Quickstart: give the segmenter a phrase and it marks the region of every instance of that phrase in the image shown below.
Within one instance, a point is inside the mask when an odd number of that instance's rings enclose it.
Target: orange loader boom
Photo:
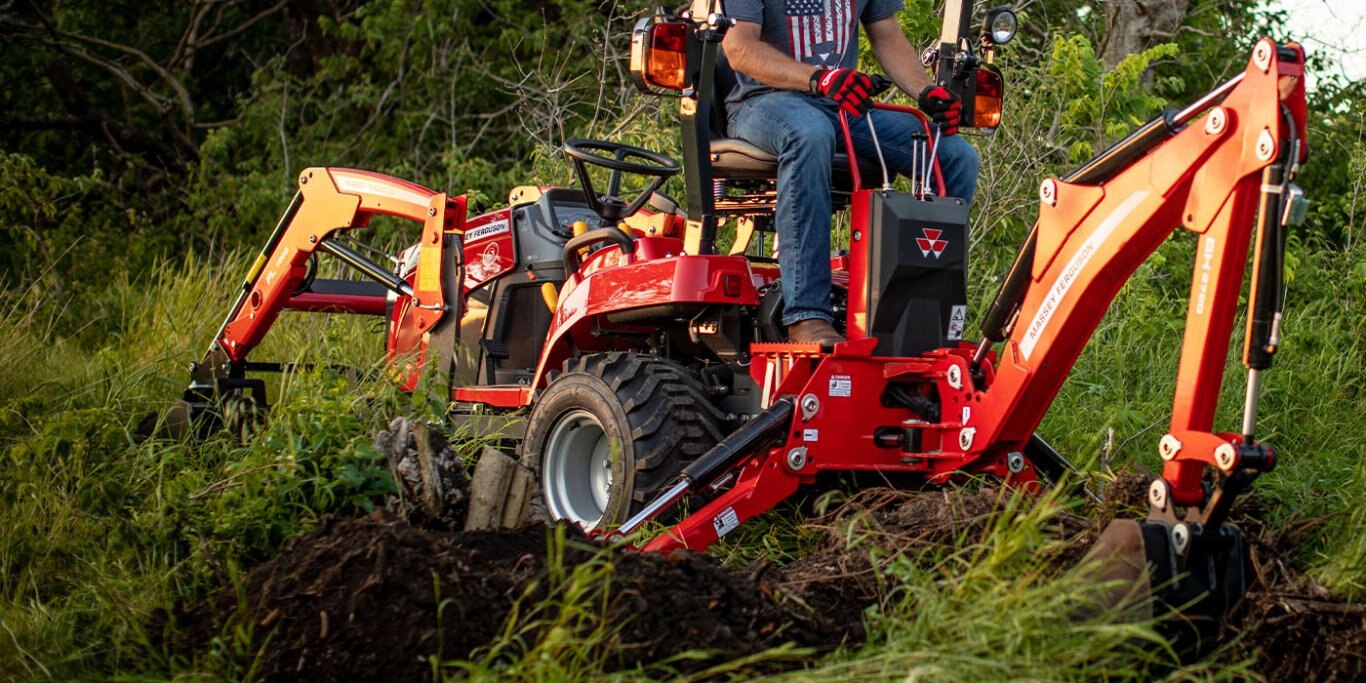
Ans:
[[[282,366],[247,362],[247,356],[258,345],[283,310],[294,310],[388,316],[394,301],[405,308],[390,322],[390,356],[406,377],[405,388],[412,389],[422,371],[444,367],[447,381],[453,368],[452,350],[460,313],[460,301],[446,292],[459,292],[463,262],[460,241],[466,216],[466,199],[462,196],[453,198],[413,183],[369,171],[322,167],[305,169],[300,175],[298,191],[248,273],[236,299],[202,359],[191,366],[191,382],[183,400],[186,414],[175,419],[202,431],[213,431],[221,418],[214,404],[218,397],[241,396],[250,399],[252,411],[265,409],[264,382],[246,377],[248,371],[288,369]],[[405,280],[348,245],[345,237],[367,226],[374,215],[388,215],[422,224],[414,274]],[[313,279],[309,263],[319,252],[332,255],[369,278],[367,282],[344,280],[321,281]],[[429,349],[437,358],[426,358]]]

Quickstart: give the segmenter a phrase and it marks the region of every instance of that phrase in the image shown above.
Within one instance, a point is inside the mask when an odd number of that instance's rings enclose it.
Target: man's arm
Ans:
[[[914,98],[933,82],[922,67],[918,56],[901,29],[894,15],[865,25],[867,34],[874,56],[887,74],[901,90]]]
[[[800,62],[776,48],[762,41],[760,24],[741,20],[737,22],[725,35],[722,46],[732,68],[770,87],[805,92],[809,90],[811,77],[817,71],[817,67]]]

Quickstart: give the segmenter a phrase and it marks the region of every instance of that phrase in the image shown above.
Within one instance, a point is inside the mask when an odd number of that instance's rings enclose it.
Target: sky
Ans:
[[[1366,0],[1269,0],[1268,6],[1288,11],[1287,36],[1277,36],[1279,40],[1293,39],[1302,43],[1313,54],[1328,53],[1334,65],[1330,69],[1343,74],[1350,80],[1366,79]],[[1312,88],[1314,79],[1311,73],[1308,85]]]

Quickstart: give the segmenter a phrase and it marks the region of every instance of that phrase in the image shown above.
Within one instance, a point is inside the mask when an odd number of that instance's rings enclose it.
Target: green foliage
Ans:
[[[131,3],[35,3],[64,35],[46,35],[30,9],[0,11],[0,274],[0,594],[0,679],[163,678],[209,671],[235,677],[228,661],[169,660],[155,614],[194,604],[326,511],[365,512],[393,486],[368,435],[394,413],[431,413],[381,381],[355,382],[326,372],[299,374],[270,386],[278,403],[261,429],[204,443],[136,442],[131,432],[139,416],[164,407],[184,389],[183,367],[201,352],[252,254],[289,199],[299,170],[316,164],[372,168],[495,205],[513,185],[570,180],[555,146],[569,136],[603,137],[677,153],[673,102],[636,98],[624,86],[624,33],[645,2],[413,0],[294,3],[190,58],[177,52],[196,7],[218,13],[221,26],[240,26],[276,2],[183,4],[155,14]],[[1282,455],[1278,470],[1257,483],[1277,527],[1304,522],[1311,530],[1297,565],[1342,595],[1366,596],[1366,466],[1357,451],[1366,438],[1363,355],[1366,261],[1361,226],[1366,207],[1366,94],[1359,84],[1330,84],[1311,102],[1310,161],[1299,180],[1314,201],[1307,227],[1292,234],[1284,348],[1267,380],[1261,431]],[[1276,21],[1247,1],[1192,0],[1187,30],[1108,69],[1093,47],[1103,43],[1105,4],[1047,0],[1022,9],[1023,35],[999,55],[1008,82],[1006,124],[994,137],[975,140],[985,160],[974,221],[973,301],[987,300],[1034,217],[1038,179],[1061,174],[1171,104],[1182,104],[1244,66],[1248,43]],[[836,653],[790,678],[1015,678],[1148,678],[1155,669],[1129,645],[1152,636],[1146,625],[1114,627],[1105,619],[1067,620],[1078,599],[1074,577],[1053,575],[1040,564],[1052,547],[1045,529],[1064,502],[1050,499],[1032,508],[1012,499],[991,532],[941,555],[903,557],[888,572],[898,598],[868,617],[873,642],[859,651]],[[1060,450],[1101,468],[1122,463],[1159,467],[1152,447],[1170,404],[1194,242],[1184,233],[1163,246],[1123,289],[1040,429]],[[551,578],[552,603],[530,604],[481,660],[440,667],[442,674],[535,679],[599,676],[610,627],[595,621],[609,567],[600,559]],[[383,348],[370,324],[326,315],[277,322],[260,355],[373,369]],[[742,528],[717,549],[730,565],[800,556],[806,542],[786,509]],[[918,46],[937,35],[929,0],[910,0],[900,22]],[[1219,424],[1235,424],[1242,391],[1235,339]],[[151,61],[86,40],[91,36],[140,49]],[[530,624],[557,624],[535,642],[522,637]],[[742,661],[717,676],[753,674]],[[95,61],[68,58],[77,47]],[[191,101],[188,119],[176,83]]]
[[[263,560],[286,537],[306,527],[319,513],[366,511],[393,487],[381,457],[370,447],[370,434],[388,415],[415,409],[386,382],[359,385],[328,373],[293,376],[276,394],[282,401],[265,428],[244,438],[226,434],[202,444],[135,440],[131,432],[143,413],[166,408],[183,388],[183,376],[163,377],[186,366],[215,324],[204,316],[203,301],[217,302],[248,261],[234,256],[215,266],[189,259],[182,269],[160,268],[144,288],[125,275],[111,280],[82,304],[83,319],[72,321],[71,296],[38,286],[0,299],[0,342],[5,343],[7,363],[0,365],[0,530],[0,620],[9,630],[0,641],[0,678],[79,677],[93,672],[166,671],[151,614],[201,600],[232,566]],[[371,341],[369,330],[311,321],[300,326],[284,321],[270,347],[303,360],[344,361],[344,354],[284,351],[309,347],[313,338],[351,349]]]

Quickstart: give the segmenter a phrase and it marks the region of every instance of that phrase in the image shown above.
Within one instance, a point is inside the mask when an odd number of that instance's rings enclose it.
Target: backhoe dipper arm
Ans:
[[[1257,226],[1263,246],[1256,260],[1253,309],[1249,315],[1261,329],[1278,316],[1279,298],[1269,293],[1278,287],[1284,225],[1281,197],[1291,192],[1290,182],[1304,154],[1305,111],[1302,50],[1262,40],[1256,46],[1246,71],[1181,112],[1167,113],[1065,180],[1048,179],[1042,184],[1039,220],[994,305],[983,349],[994,339],[1006,339],[992,384],[979,392],[981,403],[975,419],[983,450],[1013,450],[1022,447],[1033,433],[1114,297],[1143,261],[1179,226],[1197,234],[1196,259],[1170,432],[1162,441],[1163,477],[1176,506],[1203,506],[1207,499],[1202,480],[1206,465],[1229,476],[1246,467],[1262,472],[1273,464],[1269,450],[1252,445],[1250,426],[1242,436],[1211,432],[1252,233]],[[1269,364],[1266,340],[1248,356],[1250,369]],[[1255,416],[1254,398],[1246,409]]]
[[[249,271],[235,301],[202,360],[193,366],[191,392],[212,392],[220,379],[241,377],[248,354],[259,344],[282,311],[289,309],[384,315],[387,308],[386,291],[412,300],[411,338],[417,339],[432,331],[458,302],[458,292],[447,292],[450,283],[459,281],[443,271],[461,267],[459,238],[465,220],[465,197],[454,198],[402,180],[366,171],[336,168],[308,168],[300,174],[298,192]],[[344,231],[362,228],[377,214],[389,215],[422,223],[417,270],[411,284],[336,239]],[[310,291],[307,280],[308,262],[318,251],[332,255],[384,288],[361,293]]]

